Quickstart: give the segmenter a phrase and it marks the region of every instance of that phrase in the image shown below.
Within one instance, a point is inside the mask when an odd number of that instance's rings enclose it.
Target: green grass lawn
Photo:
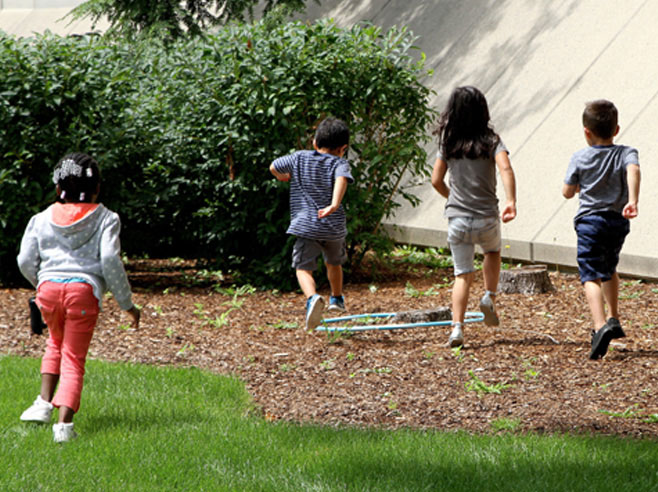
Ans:
[[[21,423],[17,417],[37,396],[39,385],[39,361],[0,355],[0,491],[35,491],[39,490],[86,491],[217,490],[326,491],[330,490],[381,491],[411,490],[518,491],[573,490],[658,491],[658,442],[604,437],[516,435],[475,436],[464,433],[344,429],[266,422],[254,410],[241,381],[191,369],[175,369],[89,361],[81,410],[75,421],[79,439],[62,445],[53,444],[51,426]]]

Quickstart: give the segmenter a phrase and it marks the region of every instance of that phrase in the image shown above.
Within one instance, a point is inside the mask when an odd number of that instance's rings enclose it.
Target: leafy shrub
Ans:
[[[403,175],[427,176],[426,157],[422,144],[427,140],[427,126],[435,114],[427,105],[428,89],[422,85],[423,66],[409,55],[413,37],[403,29],[383,33],[375,26],[361,26],[343,31],[327,20],[311,25],[299,23],[282,24],[265,21],[251,25],[235,24],[207,37],[181,40],[165,46],[155,40],[120,42],[91,37],[65,38],[48,35],[26,40],[3,37],[0,49],[0,69],[5,76],[0,96],[0,282],[15,277],[14,257],[28,217],[53,200],[51,170],[58,158],[68,151],[83,150],[97,157],[103,170],[102,201],[121,215],[124,226],[122,236],[124,249],[134,254],[213,258],[222,269],[242,271],[252,282],[288,284],[292,277],[289,262],[291,242],[285,233],[289,217],[287,184],[275,181],[267,169],[273,158],[310,146],[315,125],[328,114],[344,119],[350,126],[353,137],[348,155],[355,180],[344,200],[348,218],[348,243],[354,262],[368,248],[382,244],[377,224],[403,200],[417,200],[403,185]]]

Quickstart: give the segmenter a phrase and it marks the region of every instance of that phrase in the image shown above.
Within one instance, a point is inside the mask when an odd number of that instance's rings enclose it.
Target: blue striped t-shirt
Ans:
[[[290,198],[291,220],[287,233],[301,237],[316,240],[335,240],[344,238],[347,234],[345,213],[342,203],[337,211],[327,217],[318,219],[318,210],[331,205],[335,179],[340,176],[347,178],[349,183],[354,183],[348,161],[330,154],[304,150],[274,160],[273,165],[277,172],[290,174]]]

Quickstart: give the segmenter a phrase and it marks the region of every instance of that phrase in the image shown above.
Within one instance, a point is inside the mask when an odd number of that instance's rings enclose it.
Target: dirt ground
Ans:
[[[622,325],[628,337],[613,341],[609,352],[601,361],[588,361],[591,328],[586,303],[576,274],[550,272],[555,292],[540,295],[502,294],[498,296],[499,327],[488,327],[481,323],[467,324],[463,349],[446,348],[450,327],[438,326],[389,331],[375,330],[346,335],[304,331],[304,301],[301,293],[218,289],[188,261],[133,260],[128,268],[137,303],[144,307],[140,329],[129,328],[128,319],[112,299],[106,300],[90,350],[90,358],[160,365],[193,366],[222,374],[234,374],[243,380],[266,419],[391,428],[409,427],[478,432],[573,432],[658,437],[658,285],[624,278],[621,288]],[[400,264],[379,277],[347,283],[345,290],[349,314],[405,311],[450,305],[452,270]],[[30,335],[27,301],[33,292],[26,289],[0,289],[0,353],[40,358],[45,346],[45,337]],[[468,309],[477,310],[477,300],[483,289],[479,273]]]

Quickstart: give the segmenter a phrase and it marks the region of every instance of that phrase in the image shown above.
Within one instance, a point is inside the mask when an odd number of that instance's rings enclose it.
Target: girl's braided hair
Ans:
[[[56,165],[54,170],[53,179],[53,183],[61,189],[57,200],[78,203],[90,203],[93,197],[98,191],[98,187],[100,183],[100,169],[98,163],[89,155],[82,153],[70,153],[62,157]]]

